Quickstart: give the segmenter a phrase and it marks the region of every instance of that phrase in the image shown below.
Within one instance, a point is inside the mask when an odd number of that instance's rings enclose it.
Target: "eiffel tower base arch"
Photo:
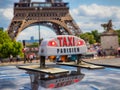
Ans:
[[[11,21],[10,25],[8,29],[8,33],[10,37],[14,40],[19,34],[21,32],[25,29],[31,26],[36,25],[42,25],[50,28],[58,35],[67,35],[65,34],[74,35],[79,35],[81,32],[80,28],[78,26],[73,19],[69,12],[69,8],[68,5],[67,7],[68,3],[61,2],[61,0],[60,1],[59,3],[54,1],[54,0],[51,2],[47,0],[46,2],[31,2],[31,0],[23,0],[25,1],[20,0],[18,3],[14,3],[14,16],[12,20]],[[49,7],[47,6],[50,5]],[[35,6],[36,5],[38,6]]]

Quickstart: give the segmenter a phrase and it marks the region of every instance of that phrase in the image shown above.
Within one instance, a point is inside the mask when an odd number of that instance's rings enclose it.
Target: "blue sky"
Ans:
[[[98,30],[100,32],[104,31],[102,27],[101,26],[102,23],[107,23],[110,18],[113,22],[113,28],[116,29],[120,29],[120,0],[63,0],[64,2],[68,2],[70,7],[70,12],[72,16],[83,32],[90,32],[92,30]],[[0,0],[0,27],[4,27],[4,29],[6,29],[8,28],[13,16],[13,6],[14,2],[19,2],[19,0]],[[29,39],[32,36],[34,36],[36,40],[38,37],[38,26],[34,26],[26,29],[22,32],[21,32],[17,38],[17,40]],[[53,31],[48,29],[44,27],[41,27],[41,37],[46,37],[50,36],[55,35]],[[45,1],[43,0],[31,0],[34,1]],[[34,33],[33,31],[34,28]],[[32,30],[32,34],[31,32]]]

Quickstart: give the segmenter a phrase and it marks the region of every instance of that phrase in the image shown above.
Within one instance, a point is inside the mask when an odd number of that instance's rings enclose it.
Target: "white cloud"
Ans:
[[[10,20],[11,18],[12,20],[13,14],[13,9],[11,8],[7,8],[3,10],[3,16]]]
[[[109,19],[110,21],[110,18],[113,22],[113,25],[117,28],[115,29],[119,29],[120,27],[119,25],[120,21],[120,7],[114,6],[106,6],[94,4],[90,4],[92,5],[87,6],[89,5],[80,5],[79,7],[72,10],[71,9],[71,13],[73,17],[77,22],[77,23],[83,31],[84,33],[84,31],[88,31],[97,29],[98,30],[103,31],[103,28],[101,26],[102,23],[107,23]]]
[[[102,32],[104,30],[101,26],[100,27],[101,23],[87,22],[78,22],[77,24],[79,25],[83,33],[84,32],[90,32],[92,30],[98,30],[98,32]]]
[[[0,11],[0,15],[5,18],[9,20],[11,20],[13,16],[13,9],[11,8],[4,8],[6,9],[1,8]]]
[[[110,6],[112,7],[108,6],[104,6],[95,4],[92,4],[88,6],[86,5],[82,5],[77,8],[78,9],[74,9],[71,11],[75,13],[72,13],[80,16],[81,16],[95,17],[96,19],[96,17],[103,18],[111,17],[115,16],[116,19],[117,18],[119,17],[116,17],[116,15],[119,15],[120,13],[120,7]]]
[[[0,9],[0,13],[4,12],[3,11],[3,9]]]

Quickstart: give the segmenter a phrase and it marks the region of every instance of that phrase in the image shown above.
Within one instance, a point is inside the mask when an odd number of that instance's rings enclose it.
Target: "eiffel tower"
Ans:
[[[16,38],[20,32],[29,27],[33,25],[42,25],[52,29],[58,35],[79,35],[81,32],[80,28],[78,26],[74,20],[73,19],[69,12],[69,3],[64,2],[61,0],[45,0],[45,2],[31,2],[31,0],[19,0],[19,2],[18,3],[14,3],[14,16],[8,28],[8,33],[12,40],[16,39]]]

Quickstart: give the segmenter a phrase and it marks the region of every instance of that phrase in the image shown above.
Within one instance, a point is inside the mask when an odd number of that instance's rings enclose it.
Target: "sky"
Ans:
[[[120,0],[62,0],[69,3],[70,11],[70,12],[73,18],[78,25],[84,34],[84,32],[91,32],[93,30],[98,30],[99,32],[103,32],[104,30],[102,26],[101,28],[101,24],[106,23],[110,20],[112,20],[113,25],[113,29],[120,29]],[[2,27],[6,30],[8,28],[13,17],[13,6],[15,2],[19,2],[19,0],[0,0],[0,27]],[[17,40],[26,40],[30,39],[31,36],[34,36],[35,39],[38,39],[38,26],[33,26],[24,30],[18,35]],[[51,37],[52,36],[56,34],[51,30],[45,27],[41,26],[40,25],[41,38]],[[40,2],[45,0],[31,0],[33,1],[37,1]]]

